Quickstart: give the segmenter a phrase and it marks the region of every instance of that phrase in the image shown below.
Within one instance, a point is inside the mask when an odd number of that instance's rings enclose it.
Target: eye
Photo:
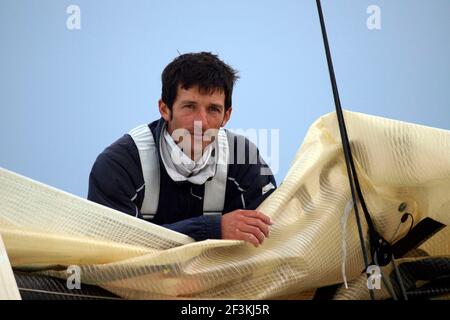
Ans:
[[[190,109],[194,109],[196,107],[192,104],[186,104],[188,105],[184,105],[184,108]]]
[[[210,107],[210,109],[211,111],[220,113],[221,111],[222,110],[218,107]]]

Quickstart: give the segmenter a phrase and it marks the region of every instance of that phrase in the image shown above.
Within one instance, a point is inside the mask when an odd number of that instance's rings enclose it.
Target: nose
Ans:
[[[194,121],[196,122],[195,125],[198,126],[200,125],[201,126],[203,131],[207,129],[208,127],[208,122],[206,109],[205,111],[204,108],[199,108],[199,109],[196,116]]]

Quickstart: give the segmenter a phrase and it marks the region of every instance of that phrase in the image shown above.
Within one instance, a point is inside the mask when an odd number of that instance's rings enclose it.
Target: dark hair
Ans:
[[[161,78],[162,82],[162,100],[171,110],[177,94],[179,84],[182,88],[187,89],[198,84],[200,92],[211,93],[217,90],[224,92],[225,96],[225,111],[231,107],[232,103],[232,94],[234,83],[238,78],[237,71],[232,68],[219,59],[218,56],[208,52],[201,52],[199,53],[191,53],[183,54],[174,59],[171,63],[167,65],[163,71]]]

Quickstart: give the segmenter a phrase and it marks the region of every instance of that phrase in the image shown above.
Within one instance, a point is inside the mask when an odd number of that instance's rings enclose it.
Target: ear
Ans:
[[[167,122],[169,122],[171,119],[171,112],[167,104],[162,101],[162,99],[161,99],[158,101],[159,111],[163,119]]]
[[[230,108],[225,112],[223,122],[222,120],[222,125],[220,126],[224,127],[229,120],[231,116],[232,109],[231,105]]]

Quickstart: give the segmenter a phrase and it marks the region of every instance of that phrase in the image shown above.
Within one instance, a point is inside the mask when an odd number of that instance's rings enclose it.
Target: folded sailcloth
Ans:
[[[64,278],[68,276],[66,268],[73,265],[79,266],[82,283],[97,285],[127,299],[182,299],[186,298],[231,299],[266,299],[298,296],[320,287],[344,282],[343,275],[351,283],[360,279],[364,266],[355,217],[350,205],[351,197],[336,115],[332,112],[321,117],[313,123],[292,162],[289,170],[279,188],[257,208],[272,218],[273,223],[269,237],[259,249],[241,241],[223,240],[209,240],[198,242],[184,235],[127,215],[24,177],[4,169],[0,169],[0,233],[13,268]],[[403,204],[417,223],[427,217],[446,225],[450,224],[450,131],[413,124],[354,112],[344,111],[346,125],[362,191],[375,226],[384,238],[395,242],[404,237],[410,229],[410,223],[402,223],[398,205]],[[450,255],[450,238],[446,227],[439,234],[422,244],[420,248],[430,256]],[[368,231],[363,219],[363,229]]]

